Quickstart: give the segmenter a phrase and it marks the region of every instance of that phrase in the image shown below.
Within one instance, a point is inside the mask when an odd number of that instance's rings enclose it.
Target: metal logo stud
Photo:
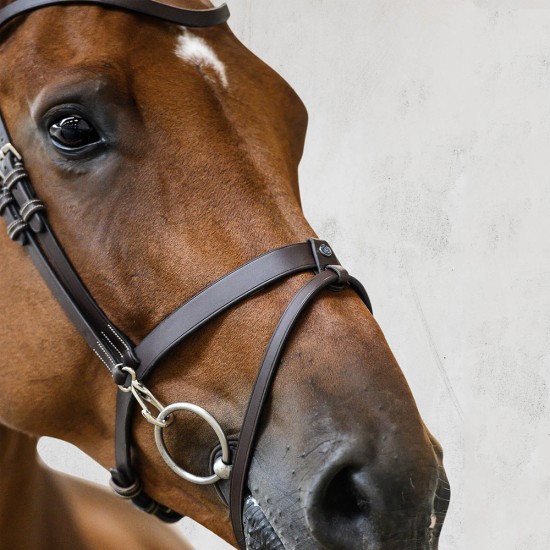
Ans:
[[[320,253],[324,256],[327,257],[331,257],[333,253],[331,247],[326,244],[322,244],[319,248]]]

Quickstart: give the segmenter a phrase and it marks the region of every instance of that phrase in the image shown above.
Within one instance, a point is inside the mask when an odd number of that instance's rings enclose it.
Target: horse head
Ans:
[[[15,18],[1,33],[0,106],[15,145],[22,154],[37,194],[44,201],[52,228],[89,291],[114,323],[135,343],[143,339],[158,323],[208,284],[264,252],[314,235],[301,210],[297,172],[306,133],[307,113],[300,99],[284,80],[246,49],[225,25],[198,29],[186,28],[126,11],[87,4],[49,7]],[[244,518],[249,548],[322,548],[371,549],[436,548],[449,497],[440,447],[423,424],[409,388],[376,321],[355,292],[324,292],[299,320],[282,357],[256,442],[248,477],[249,492]],[[116,386],[58,306],[22,248],[3,236],[0,240],[0,278],[2,378],[0,389],[0,422],[28,434],[53,436],[72,442],[104,466],[112,467]],[[201,405],[219,420],[226,434],[237,436],[265,348],[286,305],[311,275],[302,272],[241,303],[209,323],[168,354],[146,383],[162,403],[185,401]],[[226,507],[212,488],[189,484],[169,470],[157,452],[150,425],[136,413],[133,423],[133,457],[147,493],[173,510],[189,515],[231,542],[233,538]],[[175,412],[173,424],[166,431],[166,443],[178,465],[207,476],[216,439],[198,416]],[[181,7],[203,9],[208,3],[198,0],[177,0]]]

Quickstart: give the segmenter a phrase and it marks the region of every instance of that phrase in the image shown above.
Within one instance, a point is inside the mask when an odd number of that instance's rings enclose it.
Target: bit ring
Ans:
[[[156,420],[160,423],[163,423],[167,417],[178,411],[186,411],[191,412],[199,416],[209,424],[216,434],[221,445],[222,455],[214,465],[214,474],[203,477],[192,474],[177,465],[167,448],[163,436],[163,430],[165,426],[155,425],[154,429],[155,441],[160,454],[168,466],[180,477],[192,483],[199,485],[209,485],[217,482],[221,479],[228,479],[231,472],[231,467],[230,463],[231,457],[229,445],[223,429],[214,417],[203,408],[190,403],[174,403],[161,410]]]

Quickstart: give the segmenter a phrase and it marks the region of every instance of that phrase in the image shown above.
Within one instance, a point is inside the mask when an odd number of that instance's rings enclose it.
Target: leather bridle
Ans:
[[[352,288],[372,312],[370,301],[364,287],[341,267],[333,251],[326,241],[314,239],[273,250],[247,263],[203,289],[166,318],[136,345],[113,324],[89,292],[58,241],[47,219],[46,205],[36,196],[21,156],[11,141],[4,121],[0,114],[0,214],[5,218],[9,237],[24,246],[52,293],[76,328],[109,372],[120,389],[117,393],[115,438],[116,468],[112,469],[111,486],[119,496],[131,500],[139,508],[169,522],[178,521],[182,516],[148,497],[132,464],[132,416],[137,401],[144,416],[155,428],[155,439],[162,456],[170,467],[183,478],[195,483],[208,484],[229,479],[229,504],[232,524],[239,547],[246,548],[242,522],[244,501],[247,491],[247,475],[262,414],[285,345],[300,315],[323,290],[341,291],[346,288]],[[298,291],[282,316],[267,347],[247,408],[235,453],[230,448],[219,423],[200,406],[180,402],[165,408],[145,385],[145,381],[168,352],[210,321],[238,303],[277,282],[302,272],[313,272],[314,276]],[[177,467],[163,443],[162,433],[176,410],[187,410],[199,415],[214,429],[220,441],[221,453],[212,463],[213,474],[202,479]],[[71,4],[91,4],[130,11],[188,27],[207,27],[225,23],[230,15],[226,5],[206,10],[192,10],[173,7],[150,0],[16,0],[0,11],[0,27],[17,16],[47,6]],[[152,406],[158,410],[155,415],[151,411]]]

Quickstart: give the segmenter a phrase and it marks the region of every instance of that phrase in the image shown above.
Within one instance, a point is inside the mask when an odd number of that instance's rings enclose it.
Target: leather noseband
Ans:
[[[35,194],[21,155],[11,143],[4,120],[0,117],[0,213],[6,221],[9,237],[24,246],[52,293],[76,328],[109,372],[118,386],[115,443],[117,467],[112,470],[111,485],[118,495],[131,500],[138,507],[168,522],[177,521],[182,516],[148,497],[132,465],[132,420],[136,402],[141,406],[143,415],[155,426],[155,436],[167,427],[170,407],[163,408],[143,383],[168,353],[211,320],[252,295],[298,273],[312,272],[313,276],[294,297],[277,325],[266,351],[251,395],[240,433],[237,448],[232,465],[227,459],[219,463],[211,479],[229,478],[230,488],[229,504],[232,524],[239,545],[244,550],[246,546],[242,521],[244,500],[247,492],[247,476],[261,418],[280,359],[290,335],[301,314],[324,289],[337,292],[346,288],[354,290],[372,312],[368,295],[361,283],[342,268],[333,251],[326,241],[314,239],[273,250],[253,260],[221,278],[194,296],[165,319],[137,345],[112,323],[91,295],[63,250],[47,219],[46,206]],[[226,5],[206,10],[192,10],[173,7],[149,0],[17,0],[0,10],[0,27],[17,16],[45,6],[73,4],[90,4],[126,10],[186,26],[205,27],[225,23],[230,15]],[[216,429],[221,430],[216,421],[202,408],[188,404],[177,404],[172,406],[190,406]],[[157,419],[149,412],[150,403],[160,410]],[[226,439],[221,432],[219,441]]]

